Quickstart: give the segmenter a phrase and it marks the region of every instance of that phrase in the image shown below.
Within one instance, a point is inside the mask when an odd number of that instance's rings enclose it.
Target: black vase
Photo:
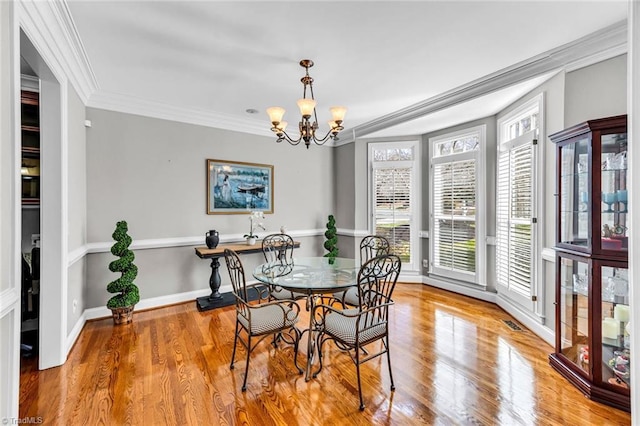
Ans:
[[[206,238],[205,241],[208,248],[211,249],[216,248],[219,242],[219,233],[215,230],[211,230],[206,234]]]

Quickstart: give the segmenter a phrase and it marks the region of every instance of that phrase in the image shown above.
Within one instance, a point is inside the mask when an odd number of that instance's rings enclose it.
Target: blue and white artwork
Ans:
[[[261,211],[265,213],[273,213],[273,166],[269,165],[208,159],[207,164],[207,214],[249,213],[253,211]]]

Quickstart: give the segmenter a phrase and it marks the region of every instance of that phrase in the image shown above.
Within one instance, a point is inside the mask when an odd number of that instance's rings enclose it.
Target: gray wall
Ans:
[[[625,114],[627,110],[626,98],[627,90],[626,80],[627,72],[626,67],[627,55],[622,55],[566,74],[565,92],[565,128],[587,120]]]
[[[85,119],[86,109],[82,101],[72,86],[68,85],[67,97],[68,115],[68,175],[67,179],[68,209],[68,252],[72,252],[85,246],[87,242],[87,171],[86,167],[87,161]],[[68,267],[67,308],[67,332],[69,334],[80,318],[86,306],[85,296],[86,268],[86,261],[84,257]]]
[[[68,90],[68,111],[69,115],[68,126],[69,143],[68,148],[68,202],[69,208],[68,221],[69,225],[68,250],[72,251],[81,247],[87,242],[86,230],[87,226],[87,163],[85,117],[86,110],[84,104],[70,84]]]
[[[539,222],[543,229],[543,234],[538,251],[539,252],[544,248],[552,248],[555,244],[555,226],[556,222],[555,201],[554,195],[556,181],[555,172],[556,158],[555,147],[547,136],[564,128],[565,84],[565,73],[559,73],[499,113],[496,118],[499,119],[508,114],[516,107],[543,93],[544,97],[544,122],[539,144],[540,158],[543,164],[543,183],[541,189],[543,195],[540,209],[543,213]],[[555,263],[545,261],[541,263],[541,268],[538,279],[543,281],[543,294],[538,295],[544,305],[539,311],[544,317],[544,325],[555,330]]]
[[[543,239],[539,249],[553,247],[555,243],[555,149],[546,136],[587,119],[626,113],[626,54],[568,73],[559,73],[494,116],[422,135],[422,212],[429,212],[429,162],[428,139],[433,137],[469,127],[483,124],[487,126],[486,174],[487,206],[487,236],[495,236],[495,211],[497,120],[518,106],[543,92],[545,96],[545,116],[542,160],[544,164],[544,178],[541,190],[545,194],[542,208],[544,228]],[[338,163],[341,169],[336,172],[341,182],[353,182],[353,186],[339,185],[336,189],[338,193],[338,211],[349,214],[354,207],[354,229],[367,229],[367,184],[367,144],[374,140],[361,139],[352,144],[338,148],[341,158]],[[543,312],[546,317],[545,326],[554,329],[555,264],[543,261],[540,279],[544,281]],[[495,246],[487,246],[487,283],[489,291],[496,291],[495,280]],[[429,258],[429,241],[423,238],[421,258]],[[422,230],[429,230],[429,214],[423,214]],[[345,165],[354,162],[353,170],[349,171]],[[350,150],[350,145],[356,145]]]
[[[333,148],[314,146],[307,150],[303,147],[276,143],[274,138],[264,137],[98,109],[87,108],[87,117],[93,124],[87,131],[87,233],[89,243],[112,243],[111,235],[118,220],[127,220],[130,235],[135,240],[202,236],[202,246],[207,229],[217,229],[222,236],[248,233],[249,222],[246,214],[206,215],[206,159],[239,161],[274,165],[274,214],[266,215],[265,224],[267,230],[258,233],[277,232],[282,224],[295,235],[296,231],[324,229],[327,216],[334,213],[334,197]],[[140,270],[136,281],[143,299],[208,288],[209,263],[196,257],[192,247],[170,247],[165,249],[136,250],[136,264]],[[87,255],[86,303],[88,308],[102,306],[110,296],[105,289],[107,283],[117,277],[107,269],[108,263],[115,258],[108,252]],[[301,238],[303,248],[298,254],[323,254],[320,237]],[[245,256],[247,272],[260,257]],[[227,282],[223,274],[223,286]]]
[[[486,236],[495,236],[495,194],[496,182],[495,178],[496,170],[496,143],[497,137],[495,116],[482,119],[468,122],[455,126],[439,130],[422,136],[422,197],[421,204],[423,213],[422,220],[422,229],[430,232],[430,219],[428,214],[430,207],[430,196],[429,165],[431,148],[428,139],[473,127],[486,125],[485,146],[485,176],[486,230]],[[486,270],[487,274],[486,281],[488,291],[495,291],[495,245],[485,245],[487,252],[486,258],[487,266]],[[423,239],[421,259],[429,259],[429,239]],[[428,274],[423,268],[423,274]]]
[[[350,143],[335,148],[336,166],[334,174],[336,186],[335,190],[336,200],[335,217],[339,228],[355,229],[356,202],[355,193],[355,189],[356,183],[354,174],[356,161],[355,156],[355,143]]]
[[[357,164],[356,160],[355,151],[356,144],[350,143],[335,148],[335,186],[334,190],[335,194],[335,211],[336,225],[338,229],[347,229],[352,230],[356,229],[356,215],[359,210],[356,207],[356,189],[357,185],[355,173]],[[359,245],[359,240],[350,235],[346,235],[338,234],[338,243],[339,255],[342,257],[356,257],[356,250],[355,246],[356,240]]]
[[[549,80],[498,114],[498,119],[510,112],[516,107],[542,92],[545,96],[545,114],[543,148],[542,158],[544,163],[543,202],[541,209],[544,213],[541,222],[545,228],[539,249],[555,247],[556,206],[554,194],[556,190],[556,146],[548,139],[549,135],[583,121],[626,113],[626,54],[567,73],[560,73]],[[550,330],[555,330],[555,263],[544,261],[539,279],[544,281],[544,293],[543,297],[545,324]]]

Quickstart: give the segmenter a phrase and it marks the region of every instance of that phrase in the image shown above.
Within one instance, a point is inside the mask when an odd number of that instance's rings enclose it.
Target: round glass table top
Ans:
[[[355,285],[359,268],[354,259],[342,258],[334,258],[332,263],[328,257],[305,257],[303,258],[294,258],[293,263],[289,265],[280,263],[265,263],[255,268],[253,276],[261,282],[280,286],[288,290],[312,293],[329,293],[345,289]]]

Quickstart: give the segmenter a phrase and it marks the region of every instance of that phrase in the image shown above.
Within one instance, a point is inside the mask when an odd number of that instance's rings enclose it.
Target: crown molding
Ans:
[[[81,100],[86,104],[90,94],[97,90],[98,84],[94,74],[65,0],[52,2],[19,1],[20,9],[20,25],[30,39],[49,63],[55,62],[57,68],[61,70],[76,90]]]
[[[581,58],[571,63],[564,67],[564,72],[570,72],[595,64],[617,56],[623,55],[627,53],[627,48],[626,44],[624,45],[616,46],[612,48],[602,52],[598,52],[590,56]]]
[[[567,68],[574,70],[627,52],[627,21],[622,21],[590,34],[586,36],[510,66],[448,91],[345,131],[345,137],[340,143],[341,145],[355,141],[359,137],[379,131],[479,97],[547,73]]]
[[[240,119],[234,116],[222,114],[207,110],[192,108],[181,107],[131,96],[126,94],[98,90],[92,94],[86,104],[89,107],[162,119],[240,132],[264,136],[272,136],[273,134],[263,122],[247,119]]]
[[[33,92],[40,92],[40,82],[39,78],[33,76],[21,74],[21,90]]]

